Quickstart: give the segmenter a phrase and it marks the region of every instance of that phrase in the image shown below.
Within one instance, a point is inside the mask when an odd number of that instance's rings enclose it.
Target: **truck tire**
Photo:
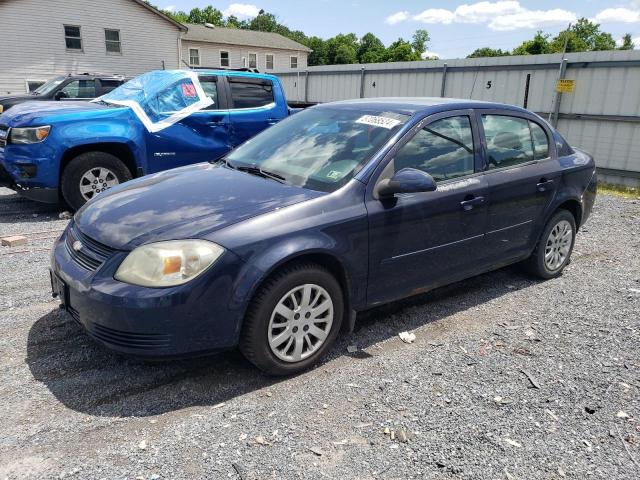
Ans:
[[[123,162],[113,155],[103,152],[87,152],[77,156],[69,162],[62,173],[61,184],[62,196],[66,203],[74,210],[78,209],[91,199],[101,192],[116,185],[132,179],[132,174]]]

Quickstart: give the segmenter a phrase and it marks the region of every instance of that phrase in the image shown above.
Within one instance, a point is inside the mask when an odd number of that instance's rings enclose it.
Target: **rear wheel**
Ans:
[[[291,374],[307,369],[322,358],[336,338],[342,322],[344,306],[343,295],[340,285],[330,272],[315,264],[300,264],[283,269],[274,275],[261,287],[251,303],[246,316],[240,342],[240,349],[247,359],[268,374],[277,375]]]
[[[112,187],[132,179],[131,173],[123,162],[113,155],[103,152],[86,152],[71,160],[62,173],[61,185],[63,198],[72,209],[76,210],[98,194]]]
[[[531,256],[525,263],[527,270],[531,273],[545,279],[553,278],[560,275],[569,262],[575,240],[576,230],[575,220],[572,214],[566,210],[558,210],[547,223],[535,249]]]

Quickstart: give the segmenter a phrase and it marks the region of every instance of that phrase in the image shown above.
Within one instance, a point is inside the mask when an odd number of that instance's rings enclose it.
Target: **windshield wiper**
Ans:
[[[277,181],[281,183],[286,183],[286,178],[280,174],[266,170],[261,168],[256,165],[238,165],[238,166],[231,164],[227,159],[220,159],[229,167],[247,173],[265,178],[268,178]]]

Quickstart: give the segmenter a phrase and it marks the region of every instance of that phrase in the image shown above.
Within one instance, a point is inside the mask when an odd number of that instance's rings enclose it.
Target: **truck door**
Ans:
[[[237,146],[282,119],[288,115],[288,108],[283,94],[278,84],[274,85],[271,79],[257,77],[253,76],[227,75],[229,89],[230,105],[230,120],[232,132],[231,141],[233,147]]]
[[[148,166],[146,174],[195,163],[214,160],[226,154],[230,149],[229,113],[225,96],[220,93],[219,76],[199,76],[200,84],[207,95],[213,100],[213,104],[205,109],[192,113],[174,124],[155,133],[147,132],[147,150]]]

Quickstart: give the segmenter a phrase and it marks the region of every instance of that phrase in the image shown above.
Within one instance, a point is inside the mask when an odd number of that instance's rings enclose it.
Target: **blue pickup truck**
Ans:
[[[6,186],[33,200],[49,203],[64,201],[73,209],[77,209],[100,192],[130,179],[176,167],[219,158],[238,145],[292,113],[287,104],[281,84],[276,76],[250,72],[215,70],[194,71],[159,71],[149,72],[128,82],[111,92],[91,102],[29,102],[16,106],[0,116],[0,185]]]

